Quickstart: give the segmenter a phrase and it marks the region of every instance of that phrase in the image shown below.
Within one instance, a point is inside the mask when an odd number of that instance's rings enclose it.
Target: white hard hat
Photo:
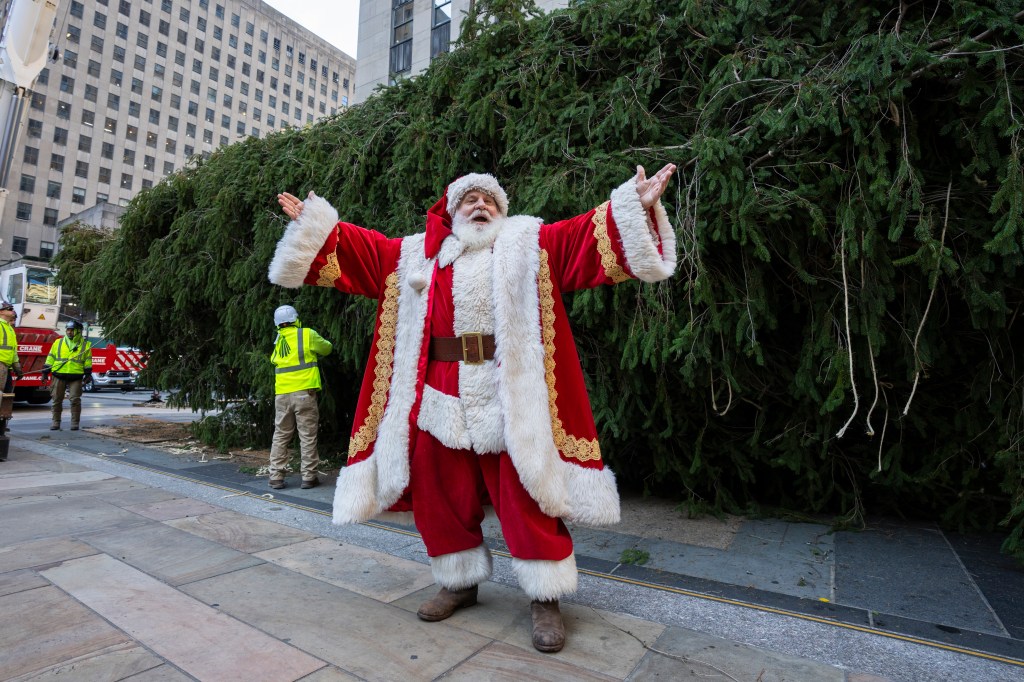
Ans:
[[[277,326],[287,323],[295,322],[298,318],[297,310],[292,305],[282,305],[275,310],[274,315],[274,323]]]

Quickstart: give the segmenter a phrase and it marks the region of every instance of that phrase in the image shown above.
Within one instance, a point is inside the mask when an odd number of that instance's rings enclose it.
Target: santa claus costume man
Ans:
[[[498,516],[519,584],[532,601],[533,646],[544,652],[560,651],[566,638],[557,600],[577,589],[577,572],[571,538],[563,520],[595,526],[619,521],[619,500],[613,473],[603,463],[581,368],[560,293],[635,278],[654,283],[674,274],[676,237],[659,200],[676,167],[670,164],[648,179],[642,167],[600,206],[572,219],[546,224],[531,216],[509,216],[507,194],[491,174],[470,174],[455,180],[428,213],[425,232],[397,239],[338,220],[336,209],[311,191],[304,201],[284,192],[277,199],[291,220],[269,267],[269,280],[284,287],[323,286],[375,298],[378,304],[372,347],[361,389],[345,467],[339,477],[332,510],[335,524],[357,523],[389,513],[410,512],[422,536],[440,592],[420,607],[418,617],[435,622],[477,602],[477,586],[491,575],[492,559],[481,530],[485,504]]]

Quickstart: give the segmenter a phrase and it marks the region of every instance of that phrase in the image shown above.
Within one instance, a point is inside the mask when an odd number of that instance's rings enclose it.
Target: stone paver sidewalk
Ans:
[[[414,615],[418,604],[435,590],[428,565],[247,515],[13,446],[9,461],[0,463],[0,515],[0,680],[313,680],[508,680],[705,680],[709,679],[813,681],[877,680],[813,661],[797,658],[606,610],[566,602],[563,607],[569,638],[567,649],[556,655],[539,654],[530,646],[528,603],[518,589],[494,582],[483,584],[479,604],[440,623],[423,623]]]

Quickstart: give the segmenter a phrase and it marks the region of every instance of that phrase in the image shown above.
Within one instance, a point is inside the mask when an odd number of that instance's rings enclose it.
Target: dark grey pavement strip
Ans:
[[[946,534],[947,539],[1011,636],[1017,639],[1024,639],[1024,567],[1009,556],[999,552],[1004,538],[996,535],[972,535]]]
[[[767,590],[641,566],[623,565],[607,559],[577,553],[577,563],[580,569],[593,575],[715,600],[731,604],[843,626],[851,626],[865,632],[894,636],[979,652],[1024,663],[1024,641],[966,628],[960,628],[883,612],[876,608],[871,614],[867,607],[809,599]],[[311,492],[323,496],[324,488],[301,492],[297,486],[298,478],[293,476],[295,487],[271,491],[265,487],[265,479],[238,472],[238,465],[224,462],[198,463],[194,461],[180,462],[171,454],[117,440],[119,448],[104,447],[104,439],[77,438],[73,448],[88,451],[95,455],[115,453],[110,460],[202,482],[257,497],[263,492],[273,492],[273,501],[330,515],[331,502],[321,499],[310,499]],[[407,534],[411,532],[409,528],[386,522],[372,522],[373,526]],[[508,552],[501,539],[486,538],[493,551]],[[777,528],[771,530],[769,545],[781,544]],[[632,538],[625,543],[634,545]],[[48,443],[59,446],[64,443]]]

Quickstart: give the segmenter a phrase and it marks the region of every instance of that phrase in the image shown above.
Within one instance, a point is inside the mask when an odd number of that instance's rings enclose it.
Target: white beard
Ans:
[[[468,218],[458,214],[452,218],[452,232],[462,245],[464,251],[468,252],[492,246],[505,219],[501,217],[494,218],[486,224],[480,225],[472,221],[472,217]]]

